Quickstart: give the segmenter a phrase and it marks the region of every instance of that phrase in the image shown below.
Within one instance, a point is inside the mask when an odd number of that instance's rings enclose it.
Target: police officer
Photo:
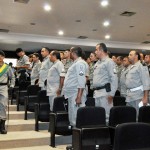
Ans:
[[[28,75],[29,76],[27,72],[26,73],[27,70],[30,66],[29,58],[22,49],[23,48],[17,48],[16,51],[16,53],[19,57],[19,59],[15,68],[16,68],[17,72],[17,81],[21,82],[19,81],[24,80],[22,81],[27,80]]]
[[[144,60],[146,61],[144,61],[147,67],[148,67],[149,74],[150,76],[150,55],[145,55],[145,59]]]
[[[86,96],[86,91],[85,87],[86,83],[86,78],[87,66],[85,62],[81,57],[82,57],[82,49],[79,47],[74,47],[72,48],[71,49],[71,57],[74,61],[74,62],[70,68],[69,68],[67,73],[65,77],[63,91],[64,89],[64,94],[65,98],[68,98],[68,102],[69,108],[68,106],[69,117],[70,125],[75,126],[76,124],[76,119],[77,111],[79,107],[83,107],[85,106]]]
[[[94,52],[93,51],[90,55],[90,60],[91,62],[89,64],[89,75],[90,87],[88,92],[88,96],[91,97],[93,97],[93,78],[94,66],[97,61],[97,60],[96,56]]]
[[[133,50],[129,53],[129,61],[131,62],[131,66],[126,76],[126,83],[127,91],[127,95],[126,99],[127,105],[132,106],[137,109],[137,113],[138,115],[139,108],[138,106],[140,101],[142,101],[143,105],[147,105],[148,101],[148,90],[150,89],[150,85],[149,74],[147,67],[142,65],[140,62],[140,55],[137,51]]]
[[[113,98],[118,87],[118,80],[115,68],[115,64],[112,59],[108,57],[107,52],[107,48],[105,44],[103,43],[99,43],[101,44],[97,44],[96,47],[95,53],[98,60],[94,67],[93,78],[93,85],[95,102],[95,106],[100,106],[105,108],[106,112],[106,121],[108,120],[110,109],[113,105]]]
[[[52,51],[50,54],[49,58],[52,63],[53,61],[53,64],[51,68],[50,68],[48,72],[47,85],[47,96],[49,96],[50,110],[53,111],[53,107],[54,99],[57,95],[57,90],[59,89],[60,85],[60,75],[63,69],[64,69],[64,65],[63,64],[60,60],[61,59],[60,57],[60,53],[57,51]]]
[[[128,73],[130,66],[129,58],[128,57],[124,57],[123,60],[123,65],[124,67],[122,71],[121,70],[120,83],[120,87],[121,91],[120,92],[121,96],[126,97],[127,92],[127,88],[125,83],[126,81],[126,74]]]
[[[65,76],[68,70],[73,63],[73,61],[70,57],[70,50],[68,49],[66,49],[64,53],[63,59],[64,58],[62,62],[64,64],[64,68],[61,73],[60,76],[60,86],[57,92],[57,95],[61,95],[62,94],[63,96],[63,91],[61,90],[63,90],[62,86],[63,88],[63,84],[64,82]]]
[[[118,79],[118,89],[119,93],[121,90],[120,83],[120,79],[121,73],[124,67],[123,64],[123,57],[122,56],[118,56],[117,59],[116,64],[117,64],[116,68]]]
[[[39,83],[38,81],[39,87],[41,87],[42,90],[45,90],[46,88],[45,84],[44,84],[47,79],[48,71],[51,67],[53,63],[49,60],[49,52],[50,52],[49,48],[46,47],[42,48],[41,53],[41,54],[43,58],[43,59],[39,73]]]
[[[15,77],[12,70],[9,65],[5,64],[3,60],[4,60],[5,56],[5,53],[4,52],[0,50],[0,133],[3,134],[7,134],[7,130],[5,128],[6,115],[6,111],[8,99],[8,85],[7,87],[8,81],[8,77],[11,82],[10,83],[10,87],[14,87],[15,81]]]
[[[33,53],[32,57],[33,61],[32,69],[31,74],[31,85],[35,85],[35,81],[39,79],[39,73],[41,66],[41,61],[39,59],[39,54],[37,53]]]

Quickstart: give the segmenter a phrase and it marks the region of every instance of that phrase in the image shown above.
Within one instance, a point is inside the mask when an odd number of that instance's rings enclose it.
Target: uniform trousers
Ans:
[[[55,94],[54,95],[50,95],[49,98],[50,110],[51,111],[53,111],[54,98],[58,95]]]
[[[131,106],[135,108],[137,113],[136,117],[137,116],[136,118],[138,118],[139,110],[139,104],[141,101],[141,99],[138,100],[132,101],[131,102],[127,102],[126,106],[127,104],[127,106]]]
[[[103,97],[99,97],[95,98],[95,106],[97,107],[101,107],[105,108],[106,114],[106,122],[108,122],[109,118],[110,110],[113,106],[113,101],[110,105],[108,102],[108,96],[101,96]]]
[[[6,117],[7,105],[8,98],[2,95],[0,95],[0,119],[5,120],[6,120]]]
[[[83,94],[81,100],[82,104],[81,102],[80,106],[76,106],[76,104],[75,100],[77,96],[77,94],[72,95],[74,96],[68,98],[68,107],[69,121],[71,126],[76,126],[77,111],[80,107],[85,107],[86,96],[87,95]]]

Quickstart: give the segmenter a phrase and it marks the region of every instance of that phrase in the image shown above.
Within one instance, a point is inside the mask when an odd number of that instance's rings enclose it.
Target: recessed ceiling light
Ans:
[[[110,39],[110,35],[105,35],[105,39]]]
[[[108,4],[108,0],[102,0],[101,2],[101,6],[104,7],[108,6],[109,2]]]
[[[58,33],[59,35],[63,35],[65,33],[61,30],[59,30]]]
[[[30,23],[30,25],[36,25],[36,23]]]
[[[105,21],[104,23],[103,21],[103,26],[105,26],[106,27],[110,25],[110,22],[109,21]]]
[[[93,29],[92,31],[97,31],[97,29]]]
[[[76,20],[76,22],[81,22],[81,20]]]
[[[47,4],[44,5],[44,10],[46,11],[50,11],[51,10],[51,6]]]
[[[131,28],[135,27],[131,25],[132,26],[128,26]]]

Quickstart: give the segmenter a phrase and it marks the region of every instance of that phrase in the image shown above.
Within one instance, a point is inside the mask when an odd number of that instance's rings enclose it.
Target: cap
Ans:
[[[0,55],[5,57],[5,53],[1,50],[0,51]]]

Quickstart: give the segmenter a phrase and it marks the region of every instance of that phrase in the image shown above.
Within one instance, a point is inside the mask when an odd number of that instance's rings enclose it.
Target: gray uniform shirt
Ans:
[[[121,73],[124,68],[123,65],[118,66],[117,64],[116,66],[116,70],[118,78],[118,89],[120,92],[121,88],[120,81]]]
[[[89,71],[87,71],[88,69],[86,64],[84,60],[82,60],[79,56],[79,58],[75,60],[71,67],[69,68],[67,73],[65,77],[64,83],[64,87],[63,87],[65,98],[67,98],[71,97],[76,93],[78,92],[78,88],[82,88],[85,89],[86,81],[86,73]]]
[[[61,73],[60,76],[65,77],[66,74],[68,70],[73,63],[73,61],[74,60],[71,59],[63,61],[64,67],[64,68]]]
[[[39,73],[39,87],[44,87],[44,83],[47,78],[48,72],[51,67],[51,66],[54,64],[50,61],[49,56],[48,56],[43,59]]]
[[[95,91],[95,95],[94,97],[96,98],[105,96],[109,95],[114,96],[116,91],[118,87],[118,80],[115,68],[115,63],[108,57],[103,58],[102,60],[98,60],[94,67],[93,78],[93,87],[99,87],[103,86],[107,83],[110,83],[111,85],[111,90],[110,92],[106,92],[106,89],[96,90]]]
[[[52,66],[49,70],[48,72],[47,85],[47,94],[48,96],[56,94],[57,89],[58,90],[60,82],[60,74],[64,68],[64,67],[63,63],[59,60],[57,60]]]
[[[10,81],[10,87],[14,87],[15,83],[15,77],[13,72],[11,68],[9,67],[5,73],[1,76],[0,77],[0,83],[7,83],[9,77]],[[3,95],[4,97],[8,97],[8,86],[6,85],[0,85],[0,95]]]
[[[24,57],[20,57],[17,63],[17,66],[21,66],[28,65],[30,64],[29,59],[30,58],[26,55],[22,56]],[[23,68],[19,69],[18,71],[22,69]]]
[[[31,77],[30,75],[31,79],[31,85],[34,85],[36,80],[39,79],[39,73],[41,66],[41,62],[39,61],[35,63],[34,62],[33,67],[31,73]]]
[[[89,66],[89,75],[90,85],[90,89],[93,89],[93,75],[95,63],[93,62],[91,62]]]
[[[125,83],[126,81],[126,74],[128,73],[130,66],[126,67],[122,70],[120,78],[120,86],[121,90],[120,93],[121,91],[121,96],[127,97],[126,96],[127,92],[127,88]]]
[[[142,85],[143,85],[143,90],[149,90],[150,88],[150,82],[149,73],[147,67],[142,65],[139,60],[138,62],[133,65],[131,65],[128,72],[126,76],[126,85],[127,89],[131,89],[138,87]],[[127,94],[126,101],[129,102],[137,100],[144,98],[143,97],[144,92],[141,90],[139,90],[132,92],[128,90],[127,90]]]

